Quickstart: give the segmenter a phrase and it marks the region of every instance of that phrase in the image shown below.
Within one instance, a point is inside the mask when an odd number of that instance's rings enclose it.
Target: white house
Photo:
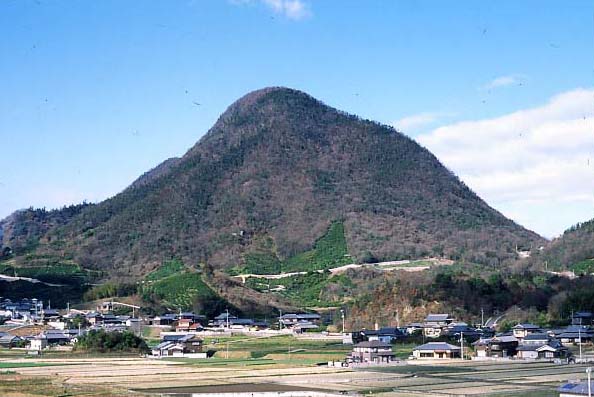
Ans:
[[[413,350],[413,356],[417,359],[449,359],[460,358],[461,354],[461,347],[453,345],[443,342],[431,342],[415,347]]]

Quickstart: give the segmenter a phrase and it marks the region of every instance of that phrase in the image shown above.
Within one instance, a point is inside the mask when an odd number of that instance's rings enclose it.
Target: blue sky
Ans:
[[[588,161],[594,149],[594,131],[590,104],[594,104],[594,4],[590,1],[393,1],[263,0],[116,1],[4,0],[0,2],[0,136],[3,150],[0,159],[0,218],[19,208],[34,206],[51,208],[84,200],[97,201],[116,194],[145,171],[169,157],[181,155],[203,135],[230,103],[251,90],[276,85],[299,88],[335,107],[397,127],[429,148],[491,205],[521,223],[551,238],[573,223],[594,218],[594,175]],[[496,160],[491,168],[468,166],[486,149],[506,143],[524,148],[502,162],[517,168],[500,169]],[[553,143],[577,136],[561,156],[552,145],[532,150],[544,138]],[[520,125],[533,140],[510,140]],[[584,166],[564,167],[568,158],[584,156]],[[537,114],[524,124],[509,115]],[[466,138],[452,139],[462,133],[475,137],[470,148]],[[543,135],[551,125],[561,125],[552,133]]]

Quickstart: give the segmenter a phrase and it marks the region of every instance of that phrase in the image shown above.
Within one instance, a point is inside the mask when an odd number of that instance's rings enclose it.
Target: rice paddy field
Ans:
[[[27,358],[20,354],[0,354],[0,396],[122,396],[126,395],[155,396],[178,390],[205,390],[216,385],[216,390],[235,390],[243,384],[255,385],[254,389],[271,390],[307,389],[354,395],[371,395],[391,397],[426,396],[557,396],[556,388],[566,381],[585,378],[585,366],[532,362],[485,362],[463,361],[421,363],[415,361],[392,367],[330,368],[322,364],[332,359],[342,359],[350,349],[334,341],[299,340],[288,336],[269,338],[234,337],[230,338],[207,338],[207,345],[217,351],[214,357],[207,359],[153,359],[137,357],[71,356],[46,354],[42,357]],[[409,348],[402,346],[402,353]]]

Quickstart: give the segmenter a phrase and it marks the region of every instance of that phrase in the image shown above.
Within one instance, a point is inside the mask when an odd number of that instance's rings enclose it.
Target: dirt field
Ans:
[[[313,390],[343,391],[360,394],[372,394],[389,397],[420,396],[485,396],[556,396],[555,388],[567,380],[584,379],[585,367],[577,365],[558,365],[547,363],[489,363],[461,362],[436,365],[414,365],[356,370],[315,366],[292,365],[288,362],[277,362],[268,359],[256,360],[193,360],[171,361],[136,358],[89,358],[81,359],[6,359],[0,362],[0,379],[0,396],[46,395],[53,396],[65,394],[77,396],[90,395],[120,396],[135,390],[140,395],[158,392],[160,388],[169,388],[219,385],[223,387],[247,383],[264,385],[277,384]],[[24,389],[14,395],[17,383],[15,375],[28,382],[46,382],[46,386],[28,394]]]

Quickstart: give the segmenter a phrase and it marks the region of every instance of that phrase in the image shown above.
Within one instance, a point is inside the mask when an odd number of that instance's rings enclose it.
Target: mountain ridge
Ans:
[[[283,260],[312,248],[334,221],[343,223],[350,256],[360,261],[370,256],[376,259],[404,259],[428,254],[495,265],[515,259],[515,245],[525,246],[544,242],[540,236],[523,228],[490,207],[441,164],[437,158],[410,138],[392,128],[339,111],[300,91],[277,86],[250,92],[231,105],[204,136],[180,158],[166,160],[116,196],[82,210],[66,223],[52,227],[40,237],[36,254],[67,256],[86,267],[103,270],[111,278],[133,279],[152,270],[166,258],[177,257],[192,264],[205,263],[223,269],[242,263],[258,238],[270,237],[274,243],[271,249]]]

